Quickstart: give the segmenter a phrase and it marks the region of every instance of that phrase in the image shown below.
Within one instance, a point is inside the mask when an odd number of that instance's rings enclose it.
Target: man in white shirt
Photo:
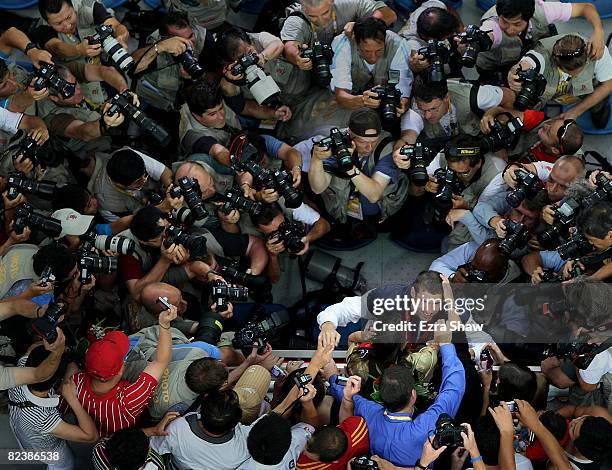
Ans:
[[[0,107],[0,130],[7,132],[14,135],[20,129],[28,130],[31,137],[41,146],[49,137],[49,134],[46,125],[40,118],[10,111]],[[4,144],[2,137],[0,134],[0,145]]]

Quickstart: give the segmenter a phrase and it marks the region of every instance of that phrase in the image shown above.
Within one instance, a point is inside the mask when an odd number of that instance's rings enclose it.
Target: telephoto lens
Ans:
[[[91,44],[101,44],[103,49],[108,55],[111,60],[121,71],[126,72],[130,70],[136,64],[133,58],[113,36],[113,28],[109,25],[101,24],[103,25],[96,26],[96,34],[88,38],[88,42]]]
[[[42,181],[38,182],[28,178],[21,172],[10,172],[7,181],[7,197],[9,200],[13,200],[17,198],[19,194],[33,194],[44,199],[51,200],[55,193],[56,187],[56,183],[49,181]]]
[[[184,52],[176,57],[176,60],[180,63],[187,74],[194,80],[199,80],[203,75],[205,71],[200,65],[197,59],[193,56],[193,52],[191,48],[187,48]]]
[[[135,242],[128,238],[123,236],[119,236],[97,235],[95,238],[95,248],[102,250],[109,250],[119,254],[127,255],[135,252]]]
[[[517,71],[518,80],[522,82],[521,89],[517,94],[515,99],[514,106],[517,110],[522,111],[534,108],[539,102],[540,97],[544,94],[547,84],[546,78],[541,74],[537,72],[534,68],[523,70],[519,67]]]

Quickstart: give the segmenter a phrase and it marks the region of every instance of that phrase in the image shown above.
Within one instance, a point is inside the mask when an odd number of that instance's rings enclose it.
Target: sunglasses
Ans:
[[[564,120],[563,125],[558,129],[557,134],[558,139],[561,152],[564,153],[564,147],[563,140],[569,128],[572,124],[576,124],[576,121],[572,119],[568,119]]]
[[[586,47],[582,46],[575,50],[575,51],[559,53],[555,54],[555,57],[562,59],[569,59],[582,56],[585,52],[585,48]]]

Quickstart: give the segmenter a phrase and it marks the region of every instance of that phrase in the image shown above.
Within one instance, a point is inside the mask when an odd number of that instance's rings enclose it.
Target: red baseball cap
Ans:
[[[128,351],[130,345],[129,338],[122,331],[110,331],[101,339],[91,344],[86,353],[85,360],[85,368],[87,373],[101,380],[108,380],[119,373],[123,364],[124,358]]]

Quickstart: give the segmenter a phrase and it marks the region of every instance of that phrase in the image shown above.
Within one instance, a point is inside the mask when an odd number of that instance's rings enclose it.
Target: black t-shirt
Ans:
[[[31,37],[33,41],[42,46],[45,46],[51,39],[58,38],[58,33],[51,26],[45,25],[40,25],[32,33]],[[106,9],[102,3],[96,2],[94,5],[93,13],[94,19],[94,24],[98,25],[101,24],[108,19],[112,17],[111,13]],[[79,39],[84,40],[84,37]]]
[[[249,236],[246,234],[237,234],[225,232],[224,230],[217,228],[212,228],[208,230],[212,236],[222,248],[223,252],[222,256],[234,257],[245,256],[247,252],[249,243]]]

